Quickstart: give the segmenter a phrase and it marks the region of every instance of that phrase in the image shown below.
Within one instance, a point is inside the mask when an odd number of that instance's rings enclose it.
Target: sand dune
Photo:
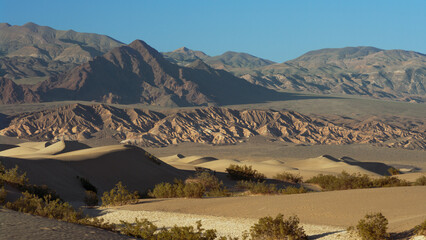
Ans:
[[[78,203],[81,202],[84,196],[84,190],[76,176],[87,178],[94,185],[98,188],[98,193],[102,194],[105,191],[110,189],[120,180],[132,190],[136,190],[143,192],[160,182],[167,181],[173,181],[174,178],[184,178],[186,173],[160,161],[155,161],[147,157],[144,150],[134,146],[116,145],[85,149],[56,154],[68,148],[61,143],[51,145],[42,150],[26,147],[17,147],[16,149],[26,150],[24,155],[22,151],[15,151],[15,156],[11,155],[9,149],[9,156],[2,158],[1,162],[7,167],[12,167],[18,164],[20,169],[26,172],[31,183],[39,185],[46,185],[53,189],[65,200]],[[31,154],[31,149],[34,153],[42,151],[42,154]],[[25,144],[25,146],[36,146],[29,144]]]
[[[357,173],[366,174],[372,176],[388,175],[387,170],[392,166],[377,162],[361,162],[351,158],[347,157],[340,159],[335,158],[329,155],[324,155],[318,157],[286,162],[278,160],[272,159],[261,161],[242,161],[234,159],[218,159],[213,157],[191,156],[180,156],[175,155],[161,158],[164,161],[177,168],[192,170],[196,167],[202,167],[211,169],[220,172],[225,172],[226,168],[231,164],[238,165],[250,165],[254,169],[264,174],[268,177],[272,177],[279,173],[288,172],[301,175],[306,178],[311,177],[320,173],[327,174],[337,174],[343,171],[350,173]]]

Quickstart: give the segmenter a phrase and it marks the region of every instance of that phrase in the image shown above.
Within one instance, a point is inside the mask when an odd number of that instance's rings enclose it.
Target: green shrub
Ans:
[[[7,192],[4,187],[3,185],[0,189],[0,203],[1,205],[4,204],[7,196]]]
[[[413,183],[416,185],[419,186],[426,186],[426,175],[425,177],[424,175],[416,179],[417,180]]]
[[[286,172],[282,172],[284,173],[280,173],[273,177],[273,178],[281,181],[293,183],[298,184],[296,183],[301,183],[303,178],[298,174],[294,174]]]
[[[5,207],[17,211],[27,213],[34,215],[51,218],[74,223],[78,222],[78,220],[82,218],[82,213],[78,212],[67,203],[63,203],[58,199],[52,199],[50,195],[45,196],[44,198],[40,198],[33,194],[27,193],[29,192],[24,192],[22,196],[19,199],[12,203],[10,202],[6,203]]]
[[[121,181],[119,181],[115,186],[115,187],[108,192],[104,192],[102,197],[101,198],[102,202],[102,206],[112,206],[123,205],[132,203],[136,203],[139,197],[137,191],[136,191],[132,193],[124,186],[123,185]]]
[[[393,167],[392,167],[388,169],[388,173],[391,175],[397,175],[402,173],[397,169]]]
[[[417,235],[421,235],[426,236],[426,220],[424,221],[419,225],[415,227],[415,232]]]
[[[387,239],[389,235],[386,231],[387,231],[388,220],[380,213],[376,213],[374,214],[367,214],[363,219],[359,220],[359,221],[355,228],[350,228],[363,240],[368,240]]]
[[[22,192],[27,192],[31,194],[33,194],[39,197],[40,198],[42,198],[49,195],[51,199],[60,199],[59,195],[53,190],[48,188],[47,185],[40,185],[42,186],[35,185],[31,185],[27,184],[25,185],[17,185],[16,187]]]
[[[87,215],[86,217],[79,219],[76,223],[89,226],[100,228],[111,231],[116,231],[117,227],[116,224],[108,223],[103,220],[105,219],[99,218],[89,218]]]
[[[260,173],[256,170],[252,169],[252,166],[243,165],[243,166],[231,164],[226,170],[231,179],[235,180],[256,181],[262,181],[266,179],[265,175],[261,173]]]
[[[325,175],[321,174],[317,175],[306,181],[306,182],[311,183],[319,184],[323,189],[328,190],[342,190],[351,189],[364,188],[368,188],[373,186],[371,179],[366,174],[362,175],[358,173],[359,174],[350,174],[344,171],[337,176],[331,175]]]
[[[91,192],[97,193],[97,189],[94,185],[89,182],[89,180],[83,177],[76,176],[78,177],[77,178],[80,182],[83,188],[88,191],[93,191]]]
[[[241,181],[238,181],[236,187],[238,188],[250,191],[251,194],[277,194],[278,192],[278,190],[275,184],[268,184],[264,182]]]
[[[140,219],[142,220],[135,219],[135,223],[130,223],[123,221],[121,221],[122,226],[119,231],[123,234],[148,240],[160,240],[164,239],[183,240],[213,240],[217,238],[216,230],[206,230],[202,228],[201,221],[197,221],[197,227],[187,226],[181,227],[175,226],[169,229],[164,228],[160,229],[152,223],[146,219]]]
[[[268,240],[301,239],[301,240],[308,239],[302,227],[299,227],[299,220],[297,216],[291,216],[285,221],[282,214],[278,214],[275,219],[271,217],[260,218],[258,222],[251,227],[250,231],[250,235],[253,240]]]
[[[295,194],[306,193],[309,191],[302,186],[298,188],[299,187],[294,187],[290,186],[285,188],[284,188],[279,191],[279,193],[284,194]]]
[[[85,191],[84,203],[88,206],[94,206],[98,205],[98,197],[96,193],[92,191]]]

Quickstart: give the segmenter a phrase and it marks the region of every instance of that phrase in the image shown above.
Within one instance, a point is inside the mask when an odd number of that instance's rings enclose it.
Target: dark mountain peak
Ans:
[[[12,26],[8,23],[0,23],[0,28],[6,28]]]
[[[182,48],[179,48],[173,51],[174,52],[179,52],[186,53],[191,51],[193,51],[185,47],[180,47]]]
[[[156,50],[150,46],[145,42],[141,40],[136,40],[131,43],[127,46],[135,50],[141,54],[144,58],[148,56],[150,56],[156,59],[163,59],[163,56]]]
[[[32,22],[29,22],[25,24],[21,27],[23,27],[29,29],[32,31],[36,31],[40,26]]]

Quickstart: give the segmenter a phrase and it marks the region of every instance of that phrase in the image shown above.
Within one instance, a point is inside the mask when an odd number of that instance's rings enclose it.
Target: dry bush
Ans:
[[[122,226],[119,231],[123,234],[148,240],[159,240],[163,239],[184,240],[213,240],[217,238],[216,230],[206,230],[202,228],[201,220],[197,222],[197,227],[187,226],[181,227],[175,226],[169,229],[164,228],[160,229],[151,222],[146,219],[140,219],[142,220],[135,219],[135,223],[130,223],[123,221],[121,221]]]
[[[155,185],[154,189],[147,194],[151,197],[158,198],[177,198],[181,197],[194,198],[201,198],[206,191],[204,185],[199,182],[190,182],[185,184],[182,180],[175,179],[174,184],[168,183],[162,183]]]
[[[231,164],[227,169],[226,167],[226,171],[231,179],[235,180],[256,181],[262,181],[266,179],[266,177],[264,174],[260,173],[256,170],[252,169],[252,166],[243,165],[243,166]]]
[[[299,239],[303,240],[308,239],[302,227],[299,227],[299,220],[297,216],[292,216],[285,220],[284,219],[282,214],[278,214],[275,219],[271,217],[265,217],[259,219],[258,223],[252,226],[250,230],[250,235],[253,240],[280,240],[295,239]]]
[[[397,169],[393,167],[392,167],[387,170],[390,175],[397,175],[402,173]]]
[[[298,184],[296,183],[301,183],[303,178],[298,174],[294,174],[287,172],[282,172],[284,173],[280,173],[273,177],[273,178],[281,181],[293,183]]]
[[[376,213],[372,214],[366,214],[364,218],[359,220],[358,224],[354,227],[351,227],[347,230],[352,233],[353,233],[358,236],[363,240],[369,240],[386,239],[390,236],[387,232],[387,230],[388,220],[380,213]]]
[[[102,202],[102,206],[118,206],[127,204],[136,203],[139,197],[138,192],[136,191],[132,193],[123,185],[121,181],[119,181],[115,186],[115,187],[108,192],[104,192],[102,197],[101,198]]]
[[[425,177],[424,175],[416,179],[417,180],[413,183],[416,185],[419,186],[426,186],[426,175]]]
[[[94,206],[98,205],[98,197],[96,193],[92,191],[85,191],[84,203],[88,206]]]
[[[415,233],[418,235],[426,236],[426,220],[424,221],[419,225],[415,227]]]
[[[9,169],[5,169],[3,165],[2,167],[2,171],[0,173],[0,179],[1,179],[5,182],[12,184],[25,185],[28,183],[28,179],[26,177],[26,173],[20,173],[18,166],[17,165],[13,168]]]
[[[202,184],[205,190],[205,196],[210,197],[223,197],[230,196],[229,192],[227,190],[224,186],[222,181],[218,181],[220,180],[215,176],[208,172],[198,172],[194,177],[188,178],[185,182],[185,184],[192,183],[198,183]]]
[[[4,204],[7,196],[7,192],[5,188],[4,187],[3,185],[0,189],[0,203],[1,205]]]
[[[82,217],[82,213],[78,212],[67,203],[60,202],[60,199],[52,199],[50,195],[45,196],[44,198],[40,198],[36,195],[25,192],[19,199],[12,203],[10,202],[6,203],[5,207],[17,211],[27,213],[34,215],[56,219],[69,222],[77,223]]]
[[[308,183],[314,183],[320,185],[323,189],[328,190],[344,190],[349,189],[372,188],[387,187],[404,186],[408,186],[411,184],[404,180],[391,176],[387,176],[375,179],[371,179],[367,174],[361,175],[360,173],[356,174],[350,174],[344,171],[337,175],[326,175],[320,174],[311,178],[306,181]]]

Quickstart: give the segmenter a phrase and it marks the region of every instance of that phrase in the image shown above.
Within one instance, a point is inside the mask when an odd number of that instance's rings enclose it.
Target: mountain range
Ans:
[[[184,47],[171,52],[160,53],[141,40],[137,40],[127,45],[104,35],[57,30],[47,27],[29,23],[22,26],[12,26],[6,23],[1,23],[0,28],[0,103],[14,103],[46,101],[81,100],[111,103],[141,103],[153,105],[169,106],[217,105],[250,103],[285,99],[287,94],[274,91],[288,90],[322,94],[343,94],[421,103],[426,101],[426,55],[416,52],[400,50],[384,50],[372,47],[351,47],[311,51],[293,60],[279,63],[256,57],[246,53],[228,52],[221,55],[212,57],[200,51],[195,51]]]

